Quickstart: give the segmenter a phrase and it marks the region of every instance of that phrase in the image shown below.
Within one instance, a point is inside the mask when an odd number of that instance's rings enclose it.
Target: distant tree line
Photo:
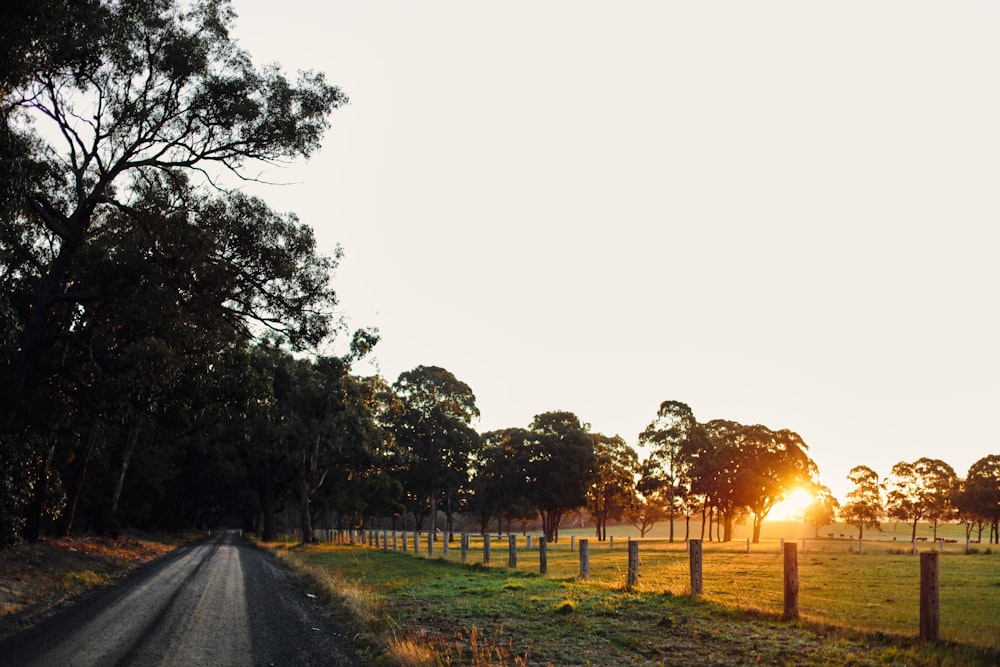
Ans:
[[[865,528],[880,528],[883,521],[903,522],[911,527],[911,540],[916,538],[916,527],[920,521],[932,524],[935,540],[939,523],[959,521],[966,526],[966,536],[981,542],[984,530],[988,529],[987,542],[1000,544],[1000,455],[988,455],[974,462],[963,479],[959,477],[951,466],[942,460],[923,457],[911,462],[902,461],[894,465],[886,478],[881,479],[875,471],[864,465],[853,467],[848,476],[852,485],[847,494],[845,505],[839,508],[839,515],[848,524],[859,528],[859,536],[863,536]]]
[[[233,14],[226,0],[114,2],[107,0],[40,0],[5,4],[0,24],[0,544],[83,531],[112,533],[127,527],[176,530],[235,522],[272,540],[281,516],[293,513],[302,540],[313,540],[316,526],[359,527],[411,519],[421,530],[452,530],[457,517],[502,532],[537,521],[549,540],[557,540],[564,517],[585,509],[602,540],[610,522],[629,521],[645,536],[657,523],[684,519],[685,539],[697,517],[702,538],[731,540],[735,523],[752,520],[754,542],[771,509],[797,487],[811,488],[819,500],[806,519],[820,526],[837,509],[798,433],[721,420],[700,423],[684,402],[664,401],[637,440],[645,459],[621,437],[596,433],[571,411],[540,412],[530,423],[479,434],[475,427],[479,414],[473,389],[442,367],[419,366],[390,381],[358,371],[380,341],[377,330],[349,330],[335,314],[336,296],[330,281],[341,254],[320,255],[310,227],[255,198],[217,186],[221,174],[252,178],[256,164],[309,155],[317,149],[332,112],[348,98],[314,72],[291,79],[276,67],[257,68],[229,36]],[[861,470],[841,515],[865,528],[887,516],[910,522],[962,518],[970,527],[997,526],[998,462],[987,456],[963,481],[933,460],[897,466],[888,487]]]

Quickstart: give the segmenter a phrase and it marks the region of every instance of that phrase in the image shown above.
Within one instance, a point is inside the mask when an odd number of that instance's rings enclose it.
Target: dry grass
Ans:
[[[385,594],[386,580],[372,571],[372,581],[365,580],[367,551],[354,550],[355,562],[349,573],[339,568],[333,568],[312,557],[324,553],[324,548],[294,546],[288,543],[263,543],[262,545],[295,571],[322,588],[329,602],[343,611],[343,620],[355,626],[362,649],[370,654],[370,662],[405,667],[441,667],[453,665],[469,665],[476,667],[524,666],[529,664],[527,652],[518,653],[503,625],[494,625],[488,633],[474,624],[470,628],[452,627],[449,635],[433,624],[422,627],[399,621],[395,606]],[[403,587],[408,583],[404,580],[387,582],[391,588]]]
[[[94,588],[108,584],[140,565],[158,557],[177,547],[180,541],[146,537],[128,537],[117,540],[93,537],[79,538],[64,538],[17,545],[0,551],[0,618],[6,626],[17,627],[28,623],[38,614],[43,613],[60,601]]]

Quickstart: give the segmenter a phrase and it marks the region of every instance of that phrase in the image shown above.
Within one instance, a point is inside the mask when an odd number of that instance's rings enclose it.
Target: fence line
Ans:
[[[944,550],[944,540],[938,540],[935,551],[926,551],[920,554],[919,638],[932,642],[940,640],[939,554]],[[800,606],[798,552],[797,541],[779,541],[782,564],[784,618],[797,619],[803,609],[811,615],[824,616],[825,610],[812,607],[811,603],[831,602],[833,606],[851,605],[848,601],[811,595],[805,595],[806,606]],[[400,542],[404,553],[408,548],[408,531],[351,530],[322,533],[328,541],[369,547],[388,551],[391,534],[392,550],[397,552]],[[696,597],[703,594],[703,568],[704,558],[703,541],[699,539],[684,540],[690,578],[689,594]],[[578,551],[580,581],[590,581],[591,539],[570,537],[569,552]],[[628,538],[626,590],[635,590],[640,577],[639,540]],[[539,551],[539,572],[546,575],[549,544],[542,535],[538,535],[537,548],[531,535],[525,537],[526,551]],[[508,569],[518,569],[518,536],[508,533]],[[463,533],[459,535],[462,563],[466,564],[473,534]],[[484,565],[491,563],[491,533],[478,535],[482,540]],[[905,553],[893,542],[877,541],[883,552],[891,554]],[[428,558],[434,558],[436,534],[428,531],[426,551]],[[420,556],[421,531],[412,531],[413,554]],[[680,554],[671,542],[667,549],[652,549],[649,554]],[[444,533],[443,556],[448,559],[452,534]],[[911,624],[894,623],[889,619],[880,619],[880,624],[901,628],[913,628]],[[802,538],[801,554],[809,553],[807,539]],[[857,554],[864,554],[864,542],[858,539]],[[858,614],[850,613],[851,618],[865,618],[859,605]],[[903,543],[909,550],[917,545],[915,541]],[[614,549],[613,540],[606,544],[608,552]],[[970,554],[968,540],[961,551]],[[757,553],[774,552],[761,547]],[[649,544],[663,543],[661,540],[650,540]],[[750,553],[750,543],[748,539],[746,552]],[[864,605],[864,610],[873,605]]]

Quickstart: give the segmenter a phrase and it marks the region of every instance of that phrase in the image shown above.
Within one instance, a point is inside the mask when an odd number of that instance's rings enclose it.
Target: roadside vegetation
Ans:
[[[21,544],[0,550],[0,634],[31,623],[39,616],[65,601],[92,589],[112,584],[135,568],[159,557],[188,542],[184,536],[177,537],[134,533],[116,539],[99,537],[62,538]]]
[[[999,556],[984,551],[967,555],[952,544],[942,553],[942,642],[930,644],[917,640],[919,560],[889,542],[870,543],[860,555],[855,542],[844,540],[811,540],[800,558],[802,619],[782,621],[781,557],[777,540],[766,540],[748,554],[739,542],[705,545],[705,592],[699,599],[690,596],[685,545],[658,540],[640,541],[640,584],[631,592],[625,590],[625,542],[591,546],[591,581],[578,580],[579,559],[565,538],[548,550],[548,574],[538,575],[538,557],[519,542],[518,569],[507,569],[507,548],[493,550],[492,565],[483,565],[481,543],[474,540],[465,566],[455,542],[445,560],[440,542],[434,558],[355,545],[271,545],[283,560],[321,586],[345,620],[353,624],[370,661],[386,665],[591,665],[774,664],[825,665],[992,665],[1000,661],[1000,643],[994,622],[1000,607],[1000,586],[995,582]]]

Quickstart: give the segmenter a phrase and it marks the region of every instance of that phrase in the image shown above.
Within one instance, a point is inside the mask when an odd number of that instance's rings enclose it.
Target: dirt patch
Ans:
[[[128,537],[118,539],[85,537],[48,540],[0,549],[0,633],[28,625],[63,602],[91,589],[112,583],[135,568],[172,550],[184,542],[177,540]]]

